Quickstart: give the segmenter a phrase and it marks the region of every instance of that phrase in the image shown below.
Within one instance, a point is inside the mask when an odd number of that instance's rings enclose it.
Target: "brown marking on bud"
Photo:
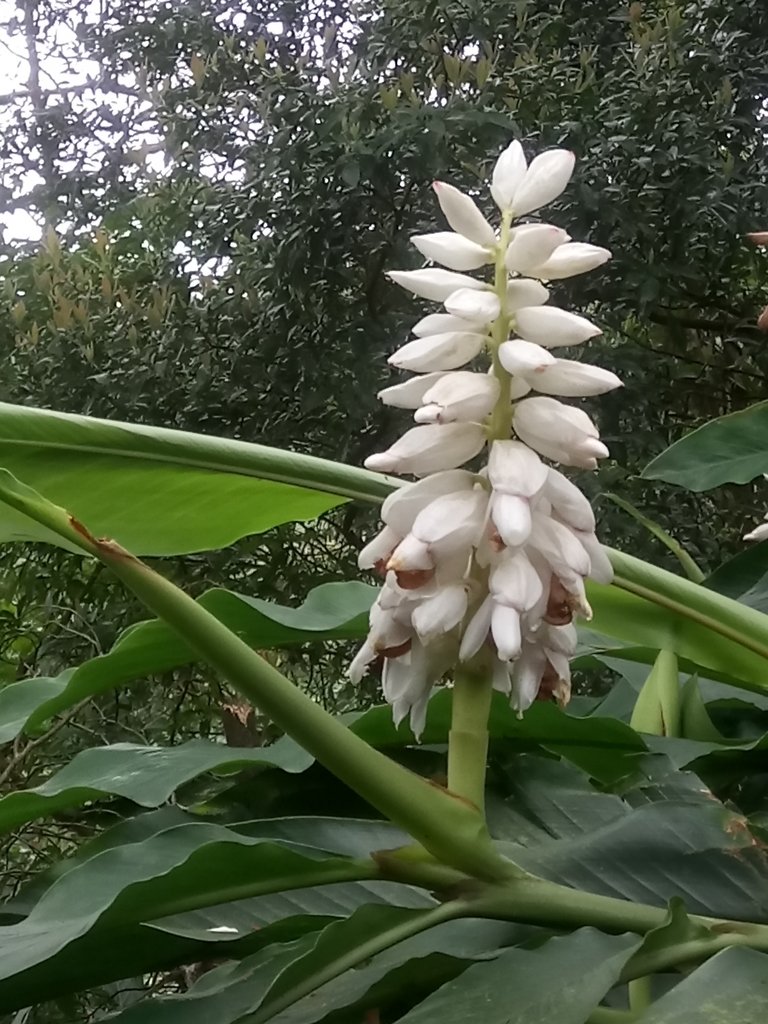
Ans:
[[[753,244],[757,246],[768,246],[768,231],[759,231],[747,233],[744,237]]]
[[[376,560],[373,566],[373,570],[380,578],[386,578],[387,572],[387,563],[390,556]]]
[[[435,568],[430,569],[394,570],[398,586],[404,590],[414,590],[422,587],[431,582],[435,574]]]
[[[385,658],[396,658],[410,651],[412,644],[412,639],[408,638],[400,644],[384,648],[377,648],[378,653]]]
[[[543,617],[545,622],[552,625],[562,625],[569,624],[573,619],[572,598],[558,577],[552,576],[546,611]]]
[[[558,705],[562,709],[569,703],[571,691],[570,683],[559,675],[548,658],[541,679],[539,690],[535,699],[541,701],[555,699]]]

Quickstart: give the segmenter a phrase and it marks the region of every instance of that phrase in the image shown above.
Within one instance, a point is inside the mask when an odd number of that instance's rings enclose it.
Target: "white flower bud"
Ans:
[[[446,297],[444,304],[450,314],[473,325],[480,324],[488,324],[500,315],[500,302],[497,296],[491,291],[472,290],[465,288],[459,288]]]
[[[475,612],[464,630],[459,652],[459,660],[464,663],[476,655],[486,641],[490,629],[494,603],[490,593]]]
[[[553,510],[567,525],[576,530],[590,532],[595,530],[595,519],[592,507],[588,500],[576,485],[561,473],[553,468],[549,468],[547,478],[543,486],[542,495],[550,501]]]
[[[369,639],[366,639],[347,669],[347,675],[353,683],[359,684],[362,679],[368,672],[370,664],[378,657],[377,653]]]
[[[457,468],[478,454],[485,444],[485,432],[481,425],[467,423],[451,423],[443,425],[433,424],[412,428],[385,452],[369,456],[365,461],[366,468],[380,472],[422,476],[441,470]]]
[[[526,224],[518,227],[513,231],[512,238],[505,256],[505,265],[510,272],[527,275],[545,262],[558,247],[568,242],[570,236],[563,230],[552,225],[542,224]]]
[[[539,645],[526,643],[522,648],[520,656],[515,662],[512,673],[512,706],[520,713],[526,711],[534,702],[539,692],[541,681],[546,665],[546,655],[544,651]]]
[[[514,191],[511,204],[514,215],[518,218],[551,202],[560,195],[567,185],[572,174],[575,162],[575,156],[572,152],[561,149],[555,149],[540,154],[534,158],[519,185]]]
[[[531,275],[543,280],[558,280],[568,278],[594,269],[608,261],[612,255],[609,250],[586,243],[576,242],[567,242],[558,246],[546,260],[530,271]]]
[[[434,313],[423,317],[412,329],[412,333],[417,337],[423,337],[429,335],[457,332],[465,332],[470,329],[468,321],[464,319],[445,313]],[[478,294],[480,295],[485,293],[479,293],[469,292],[470,295]]]
[[[547,479],[548,469],[541,461],[536,453],[523,443],[511,440],[495,440],[491,447],[488,464],[488,477],[495,491],[532,498],[541,490]]]
[[[542,455],[562,463],[590,468],[594,459],[608,455],[607,449],[598,439],[597,429],[583,410],[565,405],[550,397],[524,398],[515,407],[513,422],[516,434],[527,444]]]
[[[413,377],[401,383],[389,387],[379,392],[377,396],[382,403],[389,406],[405,409],[417,409],[421,405],[425,393],[438,381],[446,375],[442,371]]]
[[[494,492],[491,501],[491,518],[494,526],[502,542],[508,547],[515,548],[525,543],[531,531],[532,518],[530,504],[527,498],[516,495]]]
[[[499,346],[498,357],[502,365],[510,374],[519,375],[536,380],[538,375],[548,367],[556,363],[555,357],[546,349],[539,345],[519,338],[504,342]]]
[[[470,197],[453,186],[436,180],[433,187],[441,209],[451,228],[465,237],[481,246],[493,246],[496,240],[493,229]]]
[[[501,154],[497,160],[493,169],[490,192],[493,198],[499,208],[503,211],[510,209],[516,191],[522,183],[526,176],[527,164],[520,141],[514,140]]]
[[[586,578],[590,571],[590,561],[589,556],[580,541],[568,527],[548,517],[535,516],[529,542],[543,557],[557,576],[570,578],[573,574]]]
[[[590,567],[589,578],[599,583],[608,584],[613,582],[614,574],[611,562],[604,548],[597,538],[593,530],[589,531],[577,531],[576,535],[590,557]]]
[[[531,306],[518,309],[514,315],[515,331],[527,340],[549,348],[579,344],[603,332],[597,326],[587,319],[556,307]]]
[[[434,422],[445,423],[455,421],[481,421],[490,414],[499,396],[500,386],[498,380],[493,376],[465,371],[459,371],[445,375],[423,395],[423,407],[417,410],[414,418],[421,423]]]
[[[424,600],[414,610],[412,616],[412,624],[422,642],[426,644],[456,627],[461,621],[466,613],[467,605],[467,589],[461,582],[437,588],[437,592]]]
[[[506,661],[512,660],[520,654],[522,641],[521,633],[520,616],[516,609],[504,604],[494,603],[491,618],[491,633],[500,659]]]
[[[416,482],[406,484],[387,496],[381,508],[381,519],[403,538],[409,533],[418,514],[438,497],[472,489],[476,479],[475,475],[465,470],[454,469],[436,473]]]
[[[558,359],[542,368],[541,372],[530,378],[534,389],[540,393],[565,397],[587,397],[602,394],[622,386],[621,378],[606,369],[575,361]]]
[[[465,271],[477,269],[494,260],[488,248],[479,245],[454,232],[435,232],[430,234],[411,236],[411,242],[425,258],[457,271]]]
[[[523,552],[519,551],[514,553],[508,553],[500,559],[492,569],[489,579],[490,591],[496,602],[508,605],[522,612],[532,609],[541,598],[543,591],[542,580],[529,560]]]
[[[755,527],[752,531],[744,535],[743,540],[748,541],[759,542],[768,539],[768,522],[764,522]]]
[[[455,369],[477,357],[487,340],[486,335],[466,331],[430,335],[412,340],[404,345],[389,357],[388,361],[390,365],[415,372],[444,371]]]
[[[412,528],[412,535],[428,545],[433,557],[443,558],[464,550],[477,543],[482,530],[488,501],[488,493],[479,487],[474,490],[440,496],[418,514]]]
[[[547,302],[549,298],[549,291],[538,281],[527,278],[519,278],[508,282],[506,293],[508,311],[513,313],[522,308],[539,306]]]
[[[395,283],[414,294],[424,298],[442,302],[457,290],[463,288],[481,290],[488,288],[485,283],[465,275],[437,268],[429,268],[411,271],[388,271],[387,276]]]

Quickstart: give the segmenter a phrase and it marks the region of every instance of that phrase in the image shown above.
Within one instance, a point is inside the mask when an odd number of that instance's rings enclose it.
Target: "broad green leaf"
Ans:
[[[735,556],[721,565],[703,581],[704,586],[719,593],[742,603],[762,613],[768,613],[768,542],[749,545]]]
[[[11,684],[0,690],[0,742],[6,742],[25,729],[36,732],[46,720],[88,697],[102,693],[131,680],[167,671],[196,660],[196,655],[178,635],[160,620],[150,620],[132,626],[122,635],[109,653],[90,660],[53,678],[30,679]],[[367,627],[367,612],[377,593],[375,588],[357,581],[324,584],[311,591],[304,603],[295,609],[220,589],[211,590],[201,596],[198,602],[253,647],[261,649],[296,645],[312,640],[345,639],[363,635]]]
[[[637,1018],[639,1024],[716,1024],[757,1024],[768,1017],[768,954],[744,948],[729,948],[717,954],[682,980],[670,991],[657,1000]]]
[[[727,483],[747,483],[762,473],[768,472],[768,450],[765,440],[768,435],[768,402],[760,402],[745,409],[710,421],[679,440],[651,461],[643,470],[642,477],[677,484],[693,491],[705,491]]]
[[[533,950],[513,948],[500,954],[496,959],[470,966],[460,977],[442,987],[400,1019],[401,1024],[464,1024],[469,1021],[479,1020],[487,1024],[582,1024],[617,980],[625,963],[639,945],[639,937],[632,935],[607,936],[590,928],[582,928],[570,935],[550,939],[545,945]]]
[[[72,760],[45,782],[33,789],[14,792],[0,799],[0,831],[10,831],[27,821],[62,811],[105,796],[119,796],[145,807],[156,807],[168,800],[178,787],[205,771],[235,772],[254,765],[273,765],[289,771],[303,771],[313,760],[293,744],[289,747],[279,742],[267,748],[234,748],[204,740],[191,740],[173,748],[151,747],[125,743],[80,751]]]
[[[32,985],[33,968],[44,965],[43,978],[49,970],[48,964],[86,936],[98,924],[106,944],[111,930],[121,931],[143,921],[152,921],[193,909],[302,886],[371,877],[375,872],[345,858],[331,857],[314,847],[264,841],[212,824],[191,824],[168,829],[141,842],[102,851],[53,883],[22,922],[0,928],[0,1008],[15,1008],[38,1000]],[[61,983],[67,985],[66,978],[58,974]],[[51,974],[58,976],[55,963]],[[95,962],[92,975],[98,975]]]
[[[0,403],[0,465],[85,522],[94,534],[112,537],[139,555],[169,555],[223,547],[240,538],[291,520],[309,520],[350,498],[376,501],[386,496],[395,483],[368,471],[245,442],[155,427],[116,422]],[[0,540],[42,540],[62,544],[62,539],[6,507],[0,516]]]

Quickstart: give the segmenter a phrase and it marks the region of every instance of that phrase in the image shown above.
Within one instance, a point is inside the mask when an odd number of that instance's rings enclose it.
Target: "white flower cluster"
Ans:
[[[366,459],[368,469],[423,478],[394,491],[382,505],[383,530],[360,552],[359,567],[376,569],[386,580],[370,614],[370,631],[348,672],[358,682],[375,659],[383,658],[382,686],[397,723],[409,714],[415,734],[421,734],[432,687],[459,661],[486,673],[521,713],[538,697],[553,697],[564,704],[570,696],[569,660],[577,644],[572,614],[591,615],[584,588],[585,577],[610,583],[613,571],[596,537],[592,506],[574,484],[540,457],[561,465],[592,468],[608,453],[587,413],[553,398],[593,396],[621,386],[615,374],[585,363],[557,357],[552,350],[578,345],[602,332],[589,320],[551,305],[545,283],[592,270],[610,258],[608,250],[572,241],[563,229],[544,223],[512,223],[554,200],[567,185],[574,166],[573,153],[555,149],[539,155],[528,166],[520,143],[512,142],[494,166],[490,191],[502,214],[498,235],[469,196],[440,181],[433,188],[451,230],[412,237],[412,242],[427,259],[447,267],[389,273],[390,279],[417,295],[443,304],[443,311],[426,316],[413,327],[414,338],[392,354],[389,363],[417,375],[378,394],[385,404],[414,411],[416,425],[385,452]],[[464,273],[489,264],[495,269],[491,285]],[[474,471],[460,468],[489,445],[487,463]],[[484,351],[492,357],[488,372],[472,367]]]

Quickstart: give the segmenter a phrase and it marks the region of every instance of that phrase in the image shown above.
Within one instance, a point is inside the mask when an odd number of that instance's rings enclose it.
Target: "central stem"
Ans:
[[[499,397],[488,421],[487,431],[490,444],[495,439],[506,439],[510,437],[512,417],[511,396],[511,376],[502,366],[498,356],[499,346],[508,339],[510,322],[507,294],[508,276],[505,262],[506,252],[510,241],[511,219],[511,212],[505,211],[502,218],[496,255],[494,279],[494,290],[500,302],[500,313],[492,325],[490,347],[493,373],[500,385]]]
[[[488,718],[490,711],[492,688],[488,674],[475,674],[465,669],[458,669],[452,692],[452,718],[449,736],[447,785],[450,792],[471,802],[480,812],[484,814],[484,796],[488,743]]]

